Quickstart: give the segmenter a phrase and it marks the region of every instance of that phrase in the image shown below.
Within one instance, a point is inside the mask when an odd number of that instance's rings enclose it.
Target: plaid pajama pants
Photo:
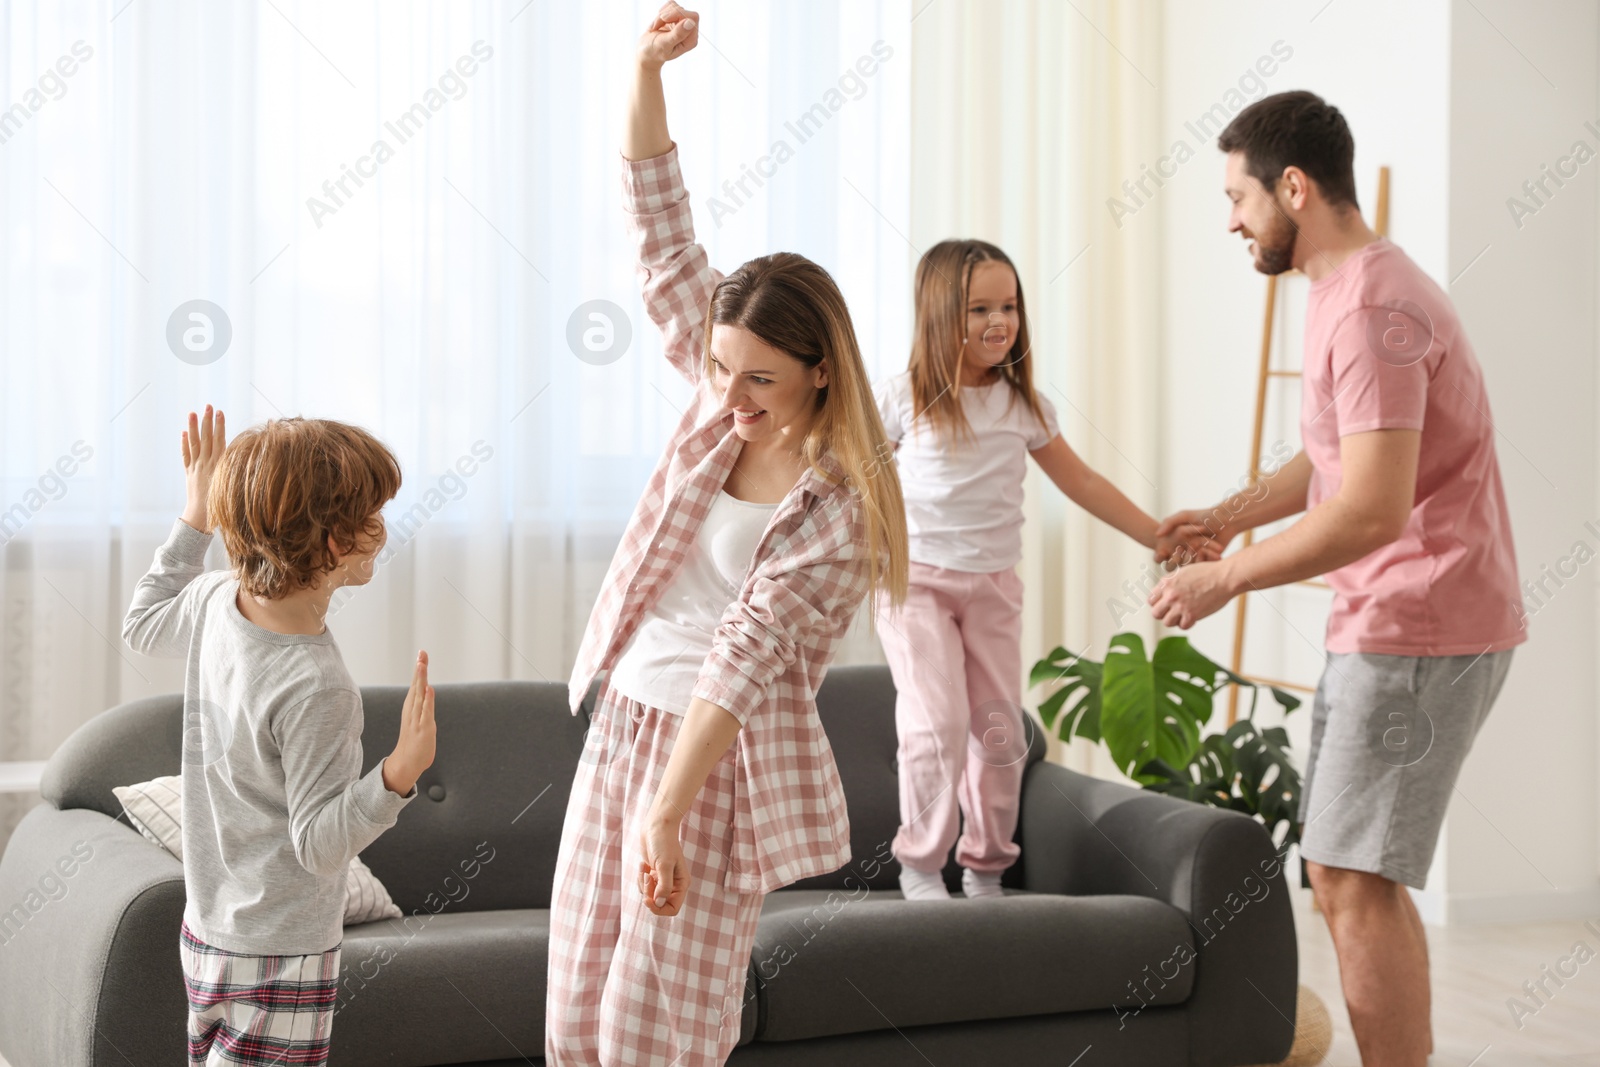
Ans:
[[[646,909],[637,882],[640,825],[658,788],[682,718],[622,696],[602,688],[569,801],[555,874],[551,919],[546,1017],[546,1061],[549,1067],[602,1064],[606,1067],[710,1067],[722,1064],[739,1039],[747,969],[764,896],[722,888],[732,846],[735,745],[718,762],[684,820],[680,838],[691,878],[684,904],[677,916],[660,917]]]
[[[180,935],[180,952],[189,1008],[188,1061],[191,1067],[218,1065],[276,1065],[280,1067],[323,1067],[327,1062],[340,970],[341,945],[320,954],[292,956],[230,954],[196,938],[185,923]]]

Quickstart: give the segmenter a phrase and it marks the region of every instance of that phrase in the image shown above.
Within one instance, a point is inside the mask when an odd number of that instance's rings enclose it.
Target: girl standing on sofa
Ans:
[[[1069,499],[1164,558],[1178,548],[1215,558],[1201,526],[1189,524],[1158,540],[1157,521],[1084,463],[1059,434],[1053,405],[1034,389],[1025,303],[1014,265],[1000,248],[979,240],[946,240],[924,253],[915,278],[915,337],[908,370],[879,384],[876,398],[904,488],[911,558],[908,597],[899,613],[881,596],[877,604],[878,632],[895,681],[901,823],[892,848],[902,867],[900,885],[907,900],[949,898],[941,871],[961,829],[956,855],[967,897],[1001,896],[1000,876],[1021,852],[1014,839],[1027,746],[1020,700],[1022,583],[1014,568],[1021,558],[1023,479],[1029,454]]]
[[[696,389],[624,534],[587,627],[569,685],[575,713],[597,673],[608,669],[571,793],[553,882],[545,1052],[549,1064],[673,1063],[676,1067],[721,1064],[739,1039],[747,969],[764,894],[800,879],[836,870],[849,860],[849,829],[841,783],[813,698],[839,639],[871,589],[898,603],[906,584],[905,512],[896,475],[873,463],[888,450],[844,299],[827,273],[801,256],[781,253],[753,259],[725,278],[713,270],[693,236],[690,205],[667,126],[660,67],[697,45],[697,15],[669,2],[641,39],[623,151],[623,190],[629,228],[638,244],[646,308],[663,333],[666,357]]]

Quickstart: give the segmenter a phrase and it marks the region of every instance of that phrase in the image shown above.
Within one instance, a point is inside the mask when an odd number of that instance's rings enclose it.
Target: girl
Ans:
[[[908,371],[880,383],[876,397],[904,487],[910,544],[910,587],[903,611],[893,614],[883,597],[877,603],[878,632],[896,684],[901,823],[892,849],[902,866],[901,886],[906,899],[949,898],[941,872],[958,832],[958,811],[966,820],[956,855],[967,897],[1000,896],[1000,876],[1020,855],[1014,840],[1027,745],[1020,699],[1022,586],[1014,568],[1020,559],[1025,455],[1030,455],[1069,499],[1158,554],[1216,558],[1202,527],[1189,523],[1158,539],[1155,520],[1082,462],[1058,432],[1053,405],[1034,390],[1025,305],[1015,268],[999,247],[977,240],[945,240],[929,250],[919,263],[915,284],[916,333]]]
[[[569,687],[574,712],[600,670],[610,672],[596,702],[587,747],[572,788],[556,869],[549,952],[546,1057],[550,1065],[614,1063],[721,1064],[739,1038],[746,975],[763,896],[795,880],[835,870],[849,860],[849,829],[841,783],[813,698],[838,640],[870,589],[894,603],[904,599],[907,561],[904,505],[894,471],[873,468],[887,447],[844,299],[828,274],[801,256],[781,253],[754,259],[723,279],[693,239],[690,205],[667,126],[660,67],[697,45],[696,15],[669,2],[641,39],[624,149],[623,188],[629,228],[638,243],[646,309],[663,332],[666,357],[697,389],[625,531],[583,638]]]

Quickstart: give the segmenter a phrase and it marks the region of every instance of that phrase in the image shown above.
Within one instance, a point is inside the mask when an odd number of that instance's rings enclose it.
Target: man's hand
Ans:
[[[225,422],[223,412],[206,405],[203,420],[193,412],[189,413],[189,428],[182,434],[181,447],[186,483],[186,507],[181,517],[185,523],[199,532],[209,534],[212,530],[208,515],[207,498],[212,476],[225,448]]]
[[[1214,613],[1227,604],[1237,592],[1232,586],[1231,569],[1228,562],[1203,562],[1187,566],[1164,577],[1148,598],[1153,617],[1164,624],[1187,630],[1200,620]]]
[[[658,69],[665,63],[690,51],[698,44],[699,13],[685,9],[675,2],[668,2],[661,9],[656,19],[640,38],[638,57],[641,66]]]

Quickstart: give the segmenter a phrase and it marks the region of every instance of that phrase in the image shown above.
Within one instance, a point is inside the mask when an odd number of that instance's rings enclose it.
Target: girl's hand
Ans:
[[[655,915],[674,916],[680,911],[687,892],[689,876],[679,837],[678,821],[649,817],[641,831],[640,847],[642,859],[639,866],[638,885],[646,907]]]
[[[189,413],[188,429],[182,434],[181,449],[185,473],[187,501],[182,517],[185,523],[200,532],[209,534],[213,531],[208,518],[207,497],[212,476],[225,448],[225,422],[223,412],[206,405],[203,420],[193,412]]]
[[[1154,550],[1156,562],[1165,564],[1168,570],[1198,562],[1213,562],[1221,558],[1223,543],[1213,538],[1206,528],[1196,523],[1187,523],[1175,525],[1169,528],[1164,523],[1156,534]]]
[[[677,3],[668,1],[661,9],[657,17],[641,37],[639,43],[639,61],[641,66],[658,69],[665,63],[680,56],[693,49],[698,43],[698,13],[686,10]]]
[[[422,650],[416,662],[412,681],[403,705],[401,725],[396,747],[384,764],[383,777],[386,788],[403,797],[410,793],[421,773],[431,766],[436,755],[435,690],[428,682],[428,655]]]
[[[1209,509],[1188,509],[1175,512],[1169,515],[1158,524],[1157,537],[1171,534],[1183,526],[1197,526],[1210,538],[1217,543],[1219,551],[1225,549],[1237,532],[1224,518],[1219,518],[1220,507]]]
[[[1156,562],[1165,562],[1174,555],[1176,545],[1185,545],[1193,549],[1204,547],[1204,553],[1197,558],[1208,562],[1219,559],[1236,532],[1223,520],[1219,521],[1216,508],[1209,511],[1192,509],[1175,512],[1161,521],[1156,530]]]

